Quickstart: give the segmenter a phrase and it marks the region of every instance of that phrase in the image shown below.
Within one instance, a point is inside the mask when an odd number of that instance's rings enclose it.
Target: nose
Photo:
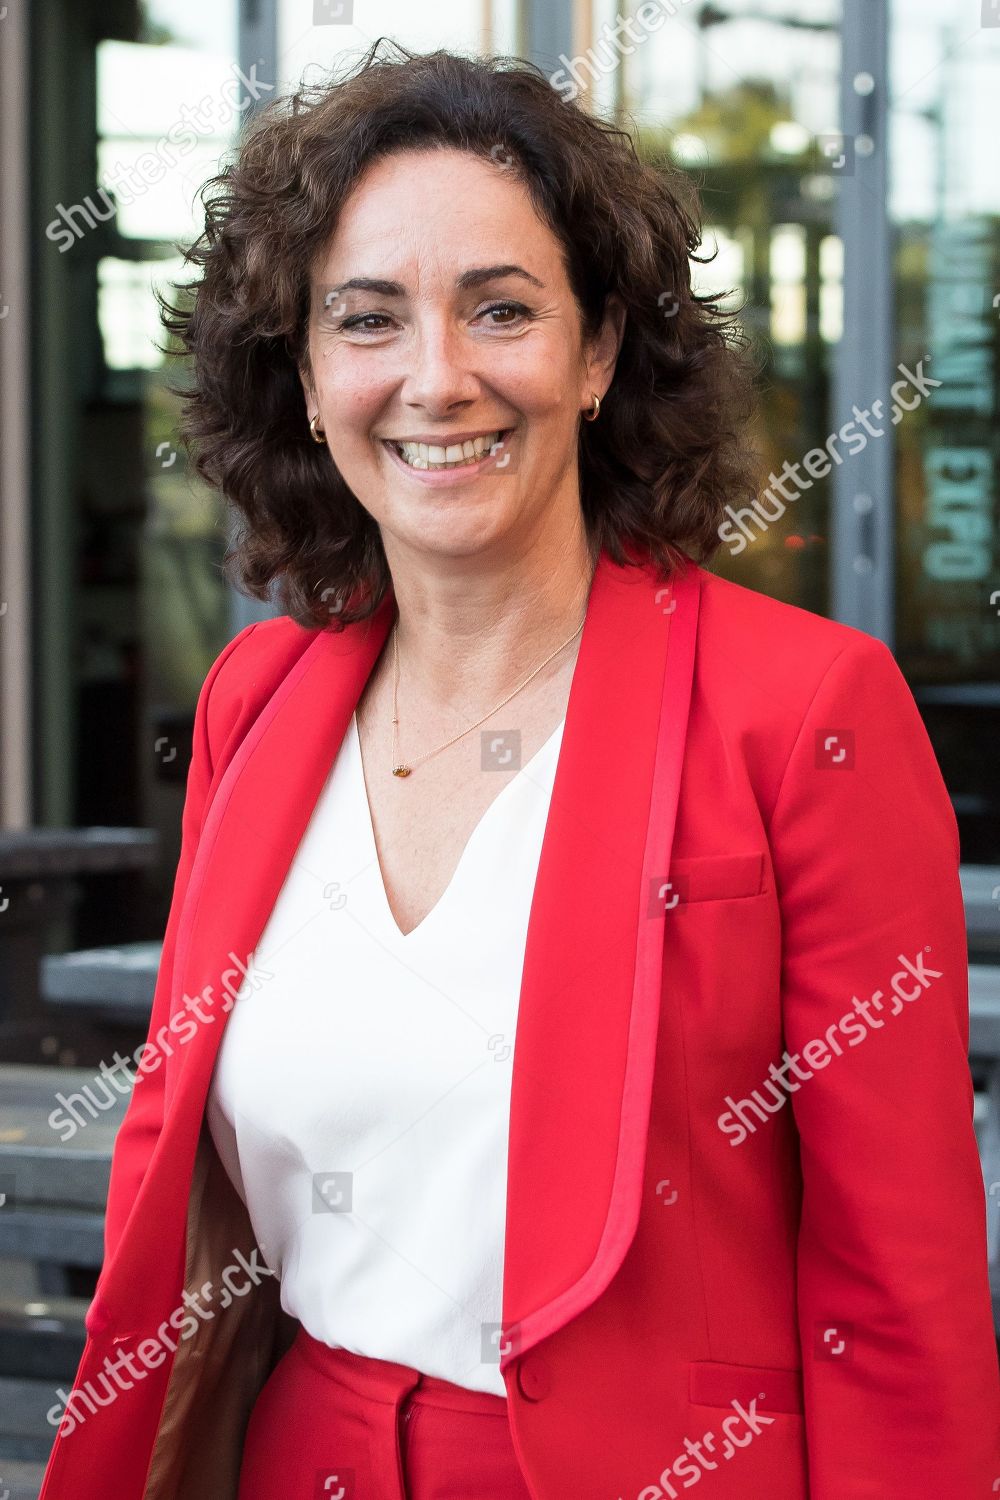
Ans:
[[[480,380],[475,370],[476,346],[449,316],[435,314],[416,320],[413,341],[409,344],[405,361],[405,374],[400,397],[407,406],[421,408],[429,412],[445,412],[460,403],[474,401],[480,393]]]

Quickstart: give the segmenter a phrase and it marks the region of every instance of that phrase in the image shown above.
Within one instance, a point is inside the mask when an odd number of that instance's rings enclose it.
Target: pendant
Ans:
[[[411,775],[411,768],[404,765],[401,765],[393,768],[393,775],[400,777],[405,777]]]

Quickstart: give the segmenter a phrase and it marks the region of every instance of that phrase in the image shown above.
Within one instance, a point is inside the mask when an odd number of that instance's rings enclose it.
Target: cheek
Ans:
[[[331,341],[327,346],[319,351],[313,360],[317,380],[331,398],[342,393],[352,400],[365,392],[398,378],[398,360],[393,361],[388,350],[356,343]]]
[[[551,426],[554,432],[571,423],[579,406],[577,388],[568,375],[561,379],[553,379],[548,371],[532,383],[524,382],[518,387],[514,403],[530,422],[537,426]]]
[[[320,386],[320,403],[331,414],[327,425],[340,432],[346,438],[363,436],[385,409],[393,388],[391,382],[379,379],[378,375],[370,370],[360,373],[349,368],[349,362],[342,361],[340,370],[330,367],[324,371]]]
[[[519,358],[512,357],[496,365],[494,388],[515,406],[527,414],[542,417],[576,406],[578,381],[562,347],[543,347],[539,344],[524,351]]]

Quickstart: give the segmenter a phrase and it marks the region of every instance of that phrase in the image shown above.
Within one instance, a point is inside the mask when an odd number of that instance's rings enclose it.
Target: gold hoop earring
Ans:
[[[600,412],[601,402],[600,398],[596,393],[592,392],[593,402],[593,408],[584,410],[583,415],[586,420],[591,421],[596,420]]]
[[[326,443],[326,436],[324,431],[320,430],[317,436],[317,424],[319,417],[319,412],[317,412],[309,422],[309,427],[311,435],[314,441],[321,444]]]

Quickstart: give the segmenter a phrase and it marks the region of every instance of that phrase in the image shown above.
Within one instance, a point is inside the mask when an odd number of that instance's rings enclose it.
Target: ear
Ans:
[[[626,317],[626,308],[620,297],[613,293],[607,298],[602,326],[598,334],[587,350],[587,373],[586,388],[582,394],[582,400],[585,405],[590,402],[592,390],[601,396],[611,384],[624,333]]]

